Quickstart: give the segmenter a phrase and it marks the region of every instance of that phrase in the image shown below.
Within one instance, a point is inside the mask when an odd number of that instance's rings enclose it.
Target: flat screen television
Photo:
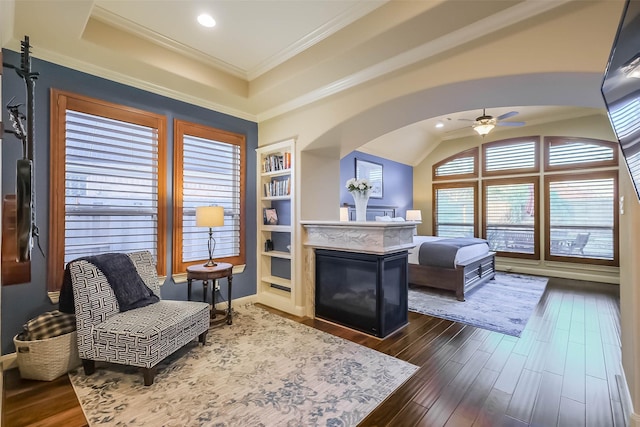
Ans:
[[[605,73],[601,89],[608,113],[609,119],[616,134],[637,194],[640,201],[640,0],[627,0],[623,12]]]

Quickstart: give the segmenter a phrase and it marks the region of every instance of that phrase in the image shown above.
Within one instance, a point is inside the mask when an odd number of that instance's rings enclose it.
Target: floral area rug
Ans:
[[[141,372],[137,369],[114,364],[96,363],[96,373],[87,377],[81,368],[68,373],[90,426],[337,426],[355,426],[360,421],[418,369],[414,365],[268,312],[251,304],[235,308],[233,325],[218,326],[210,330],[204,347],[194,341],[161,363],[153,385],[145,388]]]
[[[409,310],[416,312],[450,320],[509,335],[519,337],[527,322],[541,298],[548,282],[548,278],[542,277],[503,273],[497,272],[494,279],[465,293],[465,302],[458,301],[455,297],[455,293],[417,286],[409,286]]]

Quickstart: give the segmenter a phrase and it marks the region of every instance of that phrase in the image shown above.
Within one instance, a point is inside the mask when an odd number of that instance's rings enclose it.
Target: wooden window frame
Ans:
[[[461,179],[469,179],[478,178],[479,147],[473,147],[475,148],[468,149],[446,158],[436,163],[432,167],[432,180],[437,181]],[[441,176],[437,176],[436,172],[439,167],[458,159],[472,157],[474,161],[473,173]]]
[[[509,175],[533,174],[540,172],[540,136],[527,136],[500,140],[482,144],[482,177],[491,177]],[[534,166],[529,168],[507,169],[502,169],[495,171],[487,171],[487,149],[495,147],[506,146],[524,142],[534,142]]]
[[[533,183],[534,187],[534,198],[535,202],[534,213],[534,253],[532,254],[513,252],[496,251],[497,256],[515,258],[539,260],[541,252],[540,245],[540,176],[535,176],[508,178],[499,178],[482,180],[482,203],[483,207],[482,224],[482,237],[487,240],[487,211],[488,205],[486,201],[487,193],[487,187],[491,186],[500,185],[527,184]]]
[[[452,188],[473,188],[474,194],[474,216],[473,214],[474,222],[473,226],[474,232],[474,236],[479,236],[480,229],[479,218],[479,185],[478,181],[467,181],[465,182],[439,183],[432,184],[432,225],[433,235],[437,237],[437,199],[436,194],[438,190]]]
[[[182,234],[183,214],[183,168],[184,156],[183,149],[184,145],[183,138],[185,134],[196,137],[223,142],[240,146],[240,222],[239,255],[232,257],[216,258],[216,261],[226,262],[235,265],[241,265],[246,263],[245,221],[246,191],[246,139],[245,135],[222,130],[207,126],[182,120],[174,119],[174,147],[173,180],[174,195],[173,200],[173,236],[172,275],[185,273],[188,266],[204,263],[205,259],[186,262],[182,261],[183,238]]]
[[[617,142],[588,138],[553,136],[544,137],[544,170],[547,172],[575,170],[578,169],[589,169],[601,167],[617,167],[619,164],[618,148],[619,146]],[[574,142],[588,142],[592,144],[601,146],[612,149],[613,153],[613,159],[608,161],[600,161],[586,162],[569,165],[549,165],[549,159],[551,146],[567,143],[572,143]]]
[[[606,170],[608,171],[589,172],[565,174],[558,174],[545,176],[544,184],[545,186],[545,209],[544,213],[545,217],[545,260],[586,264],[592,264],[619,267],[619,209],[618,202],[619,198],[618,177],[618,170]],[[606,260],[594,258],[567,257],[555,255],[551,255],[550,198],[550,186],[552,182],[597,179],[608,179],[610,178],[614,179],[613,212],[613,260]]]
[[[49,195],[50,202],[49,211],[49,238],[47,263],[48,291],[59,291],[62,285],[64,273],[65,235],[65,191],[54,191],[54,189],[65,189],[66,128],[65,119],[67,109],[158,129],[158,190],[157,271],[160,276],[166,275],[166,207],[167,203],[166,174],[166,116],[61,90],[50,89],[50,172]]]

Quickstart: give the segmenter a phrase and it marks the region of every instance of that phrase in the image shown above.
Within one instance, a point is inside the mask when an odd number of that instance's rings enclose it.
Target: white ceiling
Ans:
[[[428,61],[497,34],[504,40],[524,22],[540,25],[554,13],[571,13],[589,7],[590,2],[578,0],[422,0],[94,0],[0,0],[0,34],[3,47],[19,51],[19,42],[25,34],[30,35],[34,56],[89,73],[258,122],[282,115],[423,61]],[[362,150],[408,164],[415,164],[442,141],[472,135],[471,122],[462,122],[460,118],[473,119],[480,115],[484,106],[489,107],[487,113],[496,117],[508,111],[519,111],[512,121],[524,121],[529,125],[594,114],[593,109],[556,106],[507,106],[487,105],[479,98],[477,110],[456,112],[439,117],[426,117],[421,121],[378,138],[363,146]],[[218,23],[212,29],[197,25],[196,18],[201,11],[211,14]],[[399,137],[405,142],[402,154],[393,148]],[[446,124],[441,130],[434,127],[438,120]],[[518,51],[504,53],[516,60]],[[624,4],[622,0],[605,0],[614,3]],[[603,64],[607,57],[595,59]]]
[[[140,34],[159,44],[167,41],[197,51],[226,71],[251,79],[259,76],[384,4],[387,0],[267,0],[205,1],[177,0],[131,1],[97,0],[91,15],[109,23],[124,26],[130,31]],[[217,25],[212,28],[205,28],[196,23],[196,17],[202,13],[207,13],[216,20]]]

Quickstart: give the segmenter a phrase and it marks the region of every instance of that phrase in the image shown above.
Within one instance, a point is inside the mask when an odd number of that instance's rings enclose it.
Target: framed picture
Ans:
[[[264,224],[267,225],[277,225],[278,223],[278,219],[277,212],[275,208],[264,208],[263,211],[263,216]]]
[[[384,165],[356,158],[355,161],[355,167],[356,171],[355,173],[356,179],[367,179],[373,187],[369,197],[374,198],[383,198],[383,166]]]

